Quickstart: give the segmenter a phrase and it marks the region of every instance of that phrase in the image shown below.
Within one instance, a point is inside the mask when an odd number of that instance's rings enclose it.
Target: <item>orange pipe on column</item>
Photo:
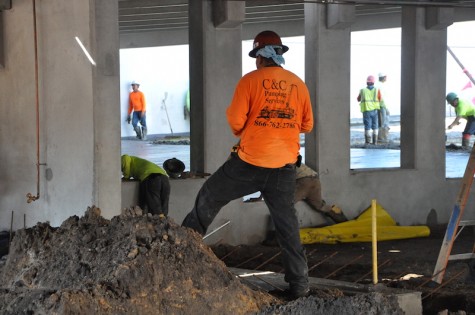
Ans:
[[[39,114],[39,98],[38,59],[38,53],[37,32],[36,9],[36,2],[37,1],[33,0],[33,18],[34,24],[33,22],[34,32],[34,42],[35,64],[35,69],[36,101],[36,140],[37,144],[36,149],[37,161],[36,165],[37,169],[37,192],[36,197],[30,193],[26,194],[27,199],[27,203],[38,200],[40,196],[40,145]]]

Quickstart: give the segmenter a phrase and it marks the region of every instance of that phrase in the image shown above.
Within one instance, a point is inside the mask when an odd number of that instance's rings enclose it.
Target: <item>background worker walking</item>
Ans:
[[[361,89],[356,101],[360,102],[360,108],[363,115],[363,119],[365,134],[365,143],[368,144],[377,144],[378,132],[379,125],[378,122],[378,114],[380,107],[381,94],[379,90],[374,86],[375,82],[375,77],[371,75],[367,77],[367,87]],[[370,134],[372,129],[372,135]]]
[[[375,87],[379,90],[381,95],[379,115],[379,125],[378,142],[383,143],[388,143],[389,125],[389,117],[390,113],[386,102],[387,100],[386,86],[387,76],[385,73],[380,72],[378,75],[378,82]]]
[[[236,149],[220,168],[203,184],[197,196],[192,210],[185,218],[182,225],[193,229],[203,235],[221,209],[231,201],[260,190],[275,225],[277,239],[282,251],[282,257],[285,270],[285,281],[289,283],[289,288],[286,292],[288,298],[296,298],[306,296],[309,292],[307,260],[303,246],[300,241],[299,225],[294,206],[295,177],[300,145],[300,133],[310,132],[313,127],[313,114],[308,88],[298,76],[282,67],[285,62],[283,55],[289,48],[282,44],[280,36],[272,31],[263,31],[256,36],[249,56],[256,59],[256,70],[244,75],[237,84],[232,101],[226,111],[227,120],[234,135],[240,138]]]
[[[466,125],[462,134],[462,148],[469,148],[471,135],[475,134],[475,105],[471,102],[467,100],[460,99],[455,92],[451,92],[447,94],[446,99],[447,103],[454,107],[456,113],[456,117],[452,123],[446,129],[451,129],[455,126],[461,124],[460,119],[467,119]]]
[[[124,179],[128,180],[132,178],[140,181],[139,190],[139,205],[146,213],[150,213],[154,215],[168,215],[169,200],[170,192],[170,185],[168,176],[166,171],[154,163],[150,161],[134,156],[122,155],[121,160],[121,168]]]
[[[146,140],[147,131],[146,120],[146,102],[145,97],[143,92],[139,91],[140,84],[134,80],[131,84],[133,90],[129,95],[129,104],[127,121],[130,125],[130,121],[131,122],[138,139],[142,140]],[[140,127],[138,124],[140,121]]]

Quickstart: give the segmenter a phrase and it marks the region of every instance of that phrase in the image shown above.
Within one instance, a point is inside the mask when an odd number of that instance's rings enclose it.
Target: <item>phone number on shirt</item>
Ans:
[[[269,121],[265,122],[257,120],[255,120],[254,125],[257,126],[268,127],[281,129],[279,128],[295,128],[296,123],[294,122],[277,122]]]

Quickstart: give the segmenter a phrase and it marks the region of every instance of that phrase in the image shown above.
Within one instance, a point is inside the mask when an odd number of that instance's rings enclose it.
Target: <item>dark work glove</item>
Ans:
[[[126,121],[129,125],[131,122],[131,116],[130,115],[126,118]]]

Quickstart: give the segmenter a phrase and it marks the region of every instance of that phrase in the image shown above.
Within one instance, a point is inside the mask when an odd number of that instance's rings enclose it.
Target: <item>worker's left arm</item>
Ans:
[[[239,137],[248,119],[250,98],[249,92],[240,81],[237,86],[231,103],[227,109],[226,112],[228,123],[234,135]]]
[[[304,89],[303,98],[303,108],[302,117],[301,128],[300,132],[305,133],[306,133],[310,132],[313,128],[314,124],[313,113],[310,98],[310,96],[307,88]]]
[[[131,175],[130,173],[131,157],[127,155],[123,155],[121,158],[121,168],[124,180],[125,179],[130,179]]]
[[[142,112],[145,113],[146,111],[146,101],[143,91],[142,93]]]
[[[453,122],[447,127],[447,129],[451,129],[455,126],[460,124],[461,123],[460,121],[463,117],[461,116],[457,116]]]

